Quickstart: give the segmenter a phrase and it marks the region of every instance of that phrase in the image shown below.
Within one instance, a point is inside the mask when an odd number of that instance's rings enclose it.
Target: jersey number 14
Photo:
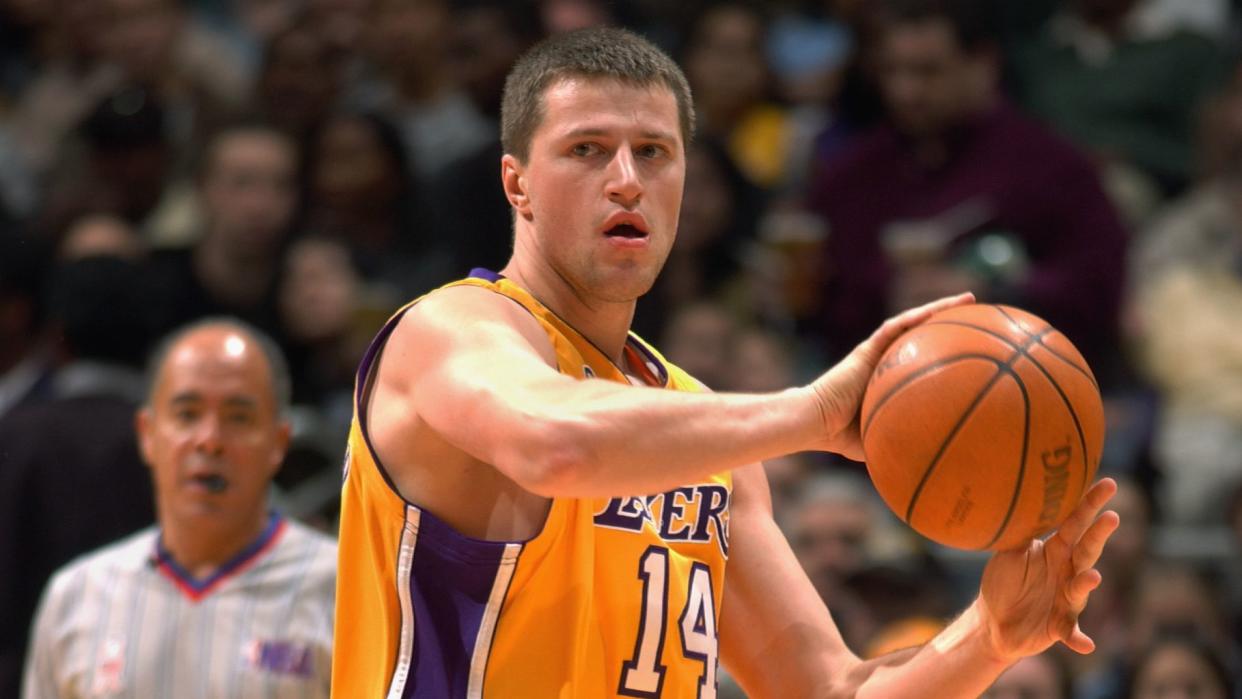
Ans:
[[[623,663],[619,695],[653,698],[660,697],[666,668],[660,661],[667,631],[665,621],[667,615],[669,575],[668,549],[651,545],[640,558],[638,575],[643,584],[643,604],[633,658]],[[699,699],[712,699],[716,698],[718,653],[715,609],[711,575],[709,567],[699,561],[692,564],[685,604],[677,623],[683,655],[703,664],[698,693]]]

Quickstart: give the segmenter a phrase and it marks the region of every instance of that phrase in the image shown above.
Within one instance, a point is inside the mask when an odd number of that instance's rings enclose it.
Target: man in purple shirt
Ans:
[[[1127,236],[1088,159],[1066,142],[1017,112],[1000,94],[1000,57],[983,10],[963,0],[886,0],[876,46],[879,85],[890,115],[887,124],[861,134],[836,157],[819,165],[808,204],[828,222],[826,286],[821,297],[826,336],[834,352],[852,347],[893,310],[924,298],[969,288],[984,300],[1013,303],[1044,317],[1073,340],[1099,373],[1114,365]]]

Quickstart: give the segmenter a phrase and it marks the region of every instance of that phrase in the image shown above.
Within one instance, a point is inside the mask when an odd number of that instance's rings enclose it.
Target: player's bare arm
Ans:
[[[773,519],[766,481],[760,466],[735,471],[732,507],[730,571],[720,618],[721,659],[751,697],[815,696],[820,697],[976,697],[1007,667],[1021,657],[1038,653],[1059,641],[1080,653],[1091,652],[1094,643],[1077,627],[1077,618],[1101,577],[1093,567],[1118,521],[1116,513],[1100,511],[1117,488],[1108,478],[1096,484],[1058,532],[1045,541],[1034,541],[1025,549],[998,553],[987,565],[979,598],[947,628],[928,644],[863,662],[846,647],[821,598],[817,595]]]
[[[405,317],[385,348],[373,401],[386,404],[386,412],[371,415],[371,431],[383,459],[402,470],[417,456],[400,452],[415,431],[430,430],[446,444],[495,469],[527,491],[542,496],[602,497],[654,492],[782,454],[811,449],[828,449],[850,454],[856,451],[855,404],[877,356],[899,333],[945,305],[964,302],[963,296],[942,301],[895,318],[852,356],[813,385],[770,394],[692,394],[599,381],[579,381],[555,372],[551,345],[533,319],[514,303],[482,289],[458,288],[442,291],[418,304]]]

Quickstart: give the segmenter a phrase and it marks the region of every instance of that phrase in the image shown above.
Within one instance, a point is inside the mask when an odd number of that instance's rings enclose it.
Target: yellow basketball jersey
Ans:
[[[365,391],[380,349],[400,318],[417,300],[397,312],[378,335],[359,367],[342,500],[332,685],[334,697],[547,698],[631,696],[676,698],[716,697],[717,626],[727,562],[731,474],[725,473],[660,494],[606,499],[554,498],[542,532],[528,541],[496,542],[468,538],[398,494],[366,437]],[[559,372],[584,380],[628,381],[620,369],[587,340],[513,282],[487,270],[474,270],[470,278],[453,283],[483,287],[520,303],[542,324],[555,348]],[[698,383],[631,333],[626,350],[631,363],[647,367],[649,382],[674,390],[698,391]]]

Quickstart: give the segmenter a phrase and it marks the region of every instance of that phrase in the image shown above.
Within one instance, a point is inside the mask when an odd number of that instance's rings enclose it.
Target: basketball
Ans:
[[[1093,480],[1101,455],[1104,432],[1103,404],[1092,372],[1071,342],[1042,319],[1015,307],[975,304],[943,310],[899,337],[882,356],[867,386],[859,421],[868,471],[877,490],[891,510],[923,536],[952,548],[1000,550],[1019,546],[1059,525],[1078,503]]]

